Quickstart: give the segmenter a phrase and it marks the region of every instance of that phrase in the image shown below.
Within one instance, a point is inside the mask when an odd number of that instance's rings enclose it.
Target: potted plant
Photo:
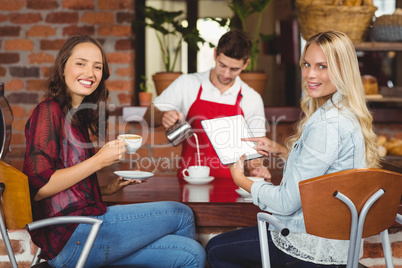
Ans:
[[[146,80],[148,80],[146,76],[141,76],[142,80],[143,81],[139,84],[140,90],[138,97],[139,95],[139,105],[142,106],[149,106],[152,102],[152,96],[153,96],[152,92],[149,92],[148,81]]]
[[[199,51],[199,43],[203,44],[207,42],[211,47],[215,46],[211,43],[206,41],[201,37],[197,28],[189,28],[182,25],[182,19],[183,11],[168,11],[152,8],[154,7],[144,6],[141,10],[145,18],[145,21],[135,21],[133,25],[138,27],[140,25],[154,29],[155,34],[158,41],[159,47],[162,54],[162,59],[164,67],[164,71],[153,75],[156,91],[158,95],[175,79],[182,73],[180,72],[174,72],[183,40],[187,43],[190,50]],[[158,78],[161,76],[172,76],[171,79],[166,80],[166,78]]]
[[[264,90],[267,79],[267,75],[262,72],[258,72],[258,66],[257,64],[259,49],[260,42],[266,38],[266,35],[260,33],[261,24],[262,22],[263,14],[267,9],[271,1],[272,0],[252,0],[248,1],[240,0],[231,0],[233,1],[228,5],[235,15],[240,21],[241,25],[241,30],[250,36],[252,44],[249,64],[248,65],[244,72],[240,75],[243,81],[244,81],[262,95]],[[247,28],[246,21],[247,18],[256,12],[258,16],[256,25],[253,25],[253,33]]]

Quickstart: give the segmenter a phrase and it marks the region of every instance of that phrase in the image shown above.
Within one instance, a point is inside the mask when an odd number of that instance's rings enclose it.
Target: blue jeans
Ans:
[[[261,267],[261,258],[259,241],[258,230],[258,226],[253,226],[217,235],[206,244],[207,258],[211,266],[215,268],[232,268],[255,267]],[[270,261],[272,268],[280,268],[284,267],[303,268],[324,267],[328,268],[343,267],[345,266],[329,265],[319,265],[309,262],[302,261],[287,254],[280,250],[274,245],[268,230],[268,237]]]
[[[205,252],[202,246],[194,240],[195,230],[193,212],[188,206],[177,202],[153,202],[139,204],[110,206],[104,215],[95,217],[104,220],[85,266],[91,268],[104,266],[129,267],[204,267],[205,261]],[[79,224],[72,236],[59,254],[48,263],[55,267],[74,267],[76,263],[90,229],[90,225]]]

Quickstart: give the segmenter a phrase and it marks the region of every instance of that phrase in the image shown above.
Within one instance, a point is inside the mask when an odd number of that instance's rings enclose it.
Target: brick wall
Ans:
[[[107,84],[110,91],[110,108],[131,105],[133,97],[134,60],[133,38],[131,30],[131,22],[134,18],[134,0],[0,0],[0,81],[5,83],[5,95],[10,104],[14,118],[12,129],[11,150],[7,155],[5,161],[21,170],[25,149],[24,126],[34,107],[39,103],[43,96],[43,83],[48,76],[50,68],[54,62],[56,55],[68,36],[78,33],[91,35],[102,43],[106,52],[111,74]],[[13,247],[17,255],[18,267],[29,267],[35,247],[30,241],[29,235],[25,231],[17,230],[10,232]],[[0,241],[0,268],[11,267],[3,244]],[[122,121],[120,116],[115,115],[114,120],[116,124],[110,128],[114,131],[130,129]]]
[[[13,230],[8,232],[9,234],[12,246],[16,256],[16,258],[19,268],[29,268],[34,254],[37,248],[30,240],[30,236],[26,231],[22,230]],[[1,240],[0,242],[0,268],[7,268],[11,267],[4,244]]]
[[[133,37],[131,31],[131,22],[134,17],[134,0],[82,0],[0,0],[0,81],[5,83],[5,95],[10,104],[14,117],[11,145],[11,151],[7,157],[8,162],[18,168],[22,168],[22,158],[25,150],[24,127],[27,119],[35,106],[41,99],[43,95],[43,83],[48,76],[50,68],[54,62],[56,55],[68,36],[78,33],[91,35],[97,39],[103,44],[111,71],[111,76],[108,81],[108,87],[110,91],[110,104],[119,107],[132,104],[134,69],[134,60]]]

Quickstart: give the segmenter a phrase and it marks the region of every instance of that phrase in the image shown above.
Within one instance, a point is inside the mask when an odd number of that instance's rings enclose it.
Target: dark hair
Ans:
[[[64,75],[64,69],[67,61],[70,57],[74,48],[79,44],[84,43],[91,43],[95,45],[100,49],[102,56],[102,78],[96,90],[90,95],[85,97],[82,103],[89,104],[94,104],[98,106],[100,102],[106,102],[109,93],[106,85],[106,81],[110,75],[105,53],[102,46],[98,41],[87,35],[73,35],[68,38],[62,48],[58,53],[53,67],[50,76],[47,81],[47,90],[46,97],[52,99],[57,102],[66,116],[72,113],[72,100],[67,88]],[[99,125],[102,121],[105,125],[100,127],[106,129],[107,121],[109,114],[105,104],[104,107],[99,107],[96,109],[91,109],[87,108],[83,109],[78,109],[73,114],[71,118],[71,122],[73,126],[82,126],[90,130],[92,134],[96,135],[97,137],[105,135],[107,133],[100,133],[100,129]]]
[[[251,51],[251,42],[249,38],[242,32],[238,30],[231,30],[223,35],[220,39],[217,46],[216,51],[217,57],[221,53],[228,57],[240,60],[241,58],[245,62],[249,58]]]

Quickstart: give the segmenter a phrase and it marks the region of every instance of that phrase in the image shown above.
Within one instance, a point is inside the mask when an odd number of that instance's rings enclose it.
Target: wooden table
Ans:
[[[252,203],[251,199],[242,197],[235,192],[238,187],[232,182],[223,183],[217,179],[207,184],[199,185],[189,184],[185,182],[180,183],[177,177],[152,177],[145,183],[126,187],[121,191],[113,195],[103,197],[104,201],[109,205],[139,203],[157,201],[176,201],[181,202],[191,207],[194,213],[197,227],[203,227],[212,226],[219,227],[223,226],[228,227],[232,226],[235,227],[257,225],[256,214],[261,210]]]
[[[223,181],[216,179],[208,184],[200,185],[194,185],[179,181],[178,177],[170,177],[156,176],[149,179],[147,183],[129,186],[113,195],[103,197],[104,201],[109,205],[138,203],[158,201],[177,201],[185,204],[192,208],[195,216],[195,222],[197,227],[240,227],[257,225],[256,214],[261,211],[249,198],[243,198],[234,191],[238,188],[232,181],[221,182]],[[400,159],[388,158],[383,164],[382,168],[402,173],[402,167]],[[107,172],[108,175],[103,174],[99,176],[101,186],[116,177],[112,172]],[[271,170],[272,179],[274,184],[279,184],[282,174],[282,170]],[[402,199],[399,208],[399,213],[402,214]],[[394,226],[401,226],[395,222]]]

